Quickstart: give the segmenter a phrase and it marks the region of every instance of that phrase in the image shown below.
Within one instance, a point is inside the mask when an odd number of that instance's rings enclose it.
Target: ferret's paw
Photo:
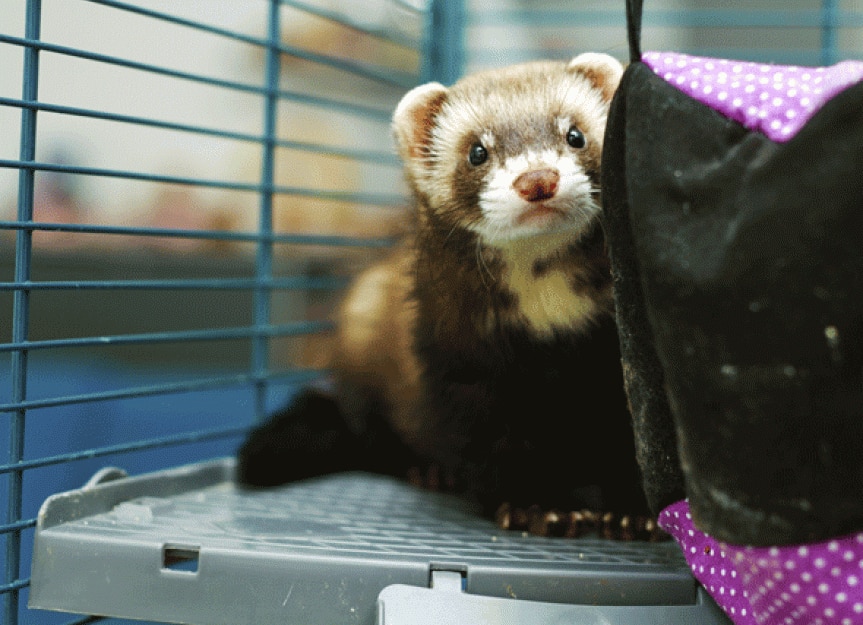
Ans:
[[[454,472],[446,469],[437,463],[429,463],[421,464],[417,463],[409,467],[407,472],[406,479],[412,486],[426,490],[451,493],[458,491],[457,481]]]
[[[504,503],[498,508],[495,518],[498,527],[505,530],[520,531],[539,536],[546,536],[575,538],[591,534],[596,534],[598,518],[596,514],[587,510],[565,512],[558,510],[546,510],[537,505],[530,506],[526,508],[514,506],[508,503]]]
[[[619,515],[609,512],[604,513],[590,510],[582,510],[565,512],[558,510],[545,510],[538,506],[532,506],[525,508],[515,507],[508,503],[504,503],[499,507],[495,516],[496,523],[501,529],[519,531],[538,536],[576,538],[587,536],[598,536],[609,540],[658,542],[668,540],[668,535],[660,529],[653,518],[642,515]]]
[[[610,540],[631,541],[661,542],[670,539],[669,535],[659,528],[654,518],[643,515],[621,515],[610,512],[600,513],[599,526],[599,532],[602,537]]]

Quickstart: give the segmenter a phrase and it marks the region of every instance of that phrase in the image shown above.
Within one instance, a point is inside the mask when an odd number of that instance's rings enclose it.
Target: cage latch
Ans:
[[[430,575],[430,588],[441,591],[450,592],[464,592],[466,585],[466,571],[462,570],[454,570],[432,569]]]

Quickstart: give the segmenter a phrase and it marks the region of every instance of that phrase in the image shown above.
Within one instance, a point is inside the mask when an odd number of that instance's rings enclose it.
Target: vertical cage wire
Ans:
[[[421,76],[423,82],[436,81],[446,85],[452,84],[464,71],[465,59],[465,35],[466,13],[465,0],[432,0],[429,8],[425,32],[423,65]]]
[[[278,99],[281,51],[280,6],[279,0],[270,0],[268,15],[268,43],[265,62],[264,137],[262,144],[262,154],[260,208],[258,229],[259,237],[256,254],[256,277],[258,284],[254,296],[254,323],[259,329],[269,325],[271,317],[271,290],[264,285],[272,278],[273,248],[272,237],[273,223],[274,156],[276,137],[276,118]],[[255,413],[258,420],[264,419],[267,411],[266,397],[267,393],[266,373],[269,368],[269,341],[266,335],[259,333],[253,339],[251,368],[258,377],[255,384]]]
[[[21,557],[21,531],[24,469],[9,471],[7,477],[8,483],[6,524],[10,528],[5,537],[6,567],[6,584],[8,591],[4,596],[4,615],[6,624],[17,625],[18,619],[20,591],[26,584],[20,579]],[[21,167],[18,173],[18,198],[17,217],[20,222],[31,222],[33,217],[34,191],[34,169]],[[20,228],[15,235],[15,280],[20,283],[29,282],[32,251],[32,231]],[[15,291],[13,298],[12,342],[19,343],[26,341],[28,337],[30,294],[26,289]],[[36,48],[24,48],[22,100],[35,103],[38,99],[39,52]],[[26,409],[20,408],[10,414],[8,463],[13,465],[22,461],[24,452],[24,440],[26,420]],[[24,402],[27,397],[27,375],[28,353],[26,349],[19,349],[11,353],[12,402]],[[23,164],[35,161],[37,112],[32,109],[24,109],[21,115],[20,158]],[[28,0],[26,7],[25,36],[34,42],[40,38],[41,20],[41,0]]]
[[[838,44],[839,6],[838,0],[823,0],[822,9],[821,60],[820,61],[822,65],[831,65],[837,62],[839,57]]]

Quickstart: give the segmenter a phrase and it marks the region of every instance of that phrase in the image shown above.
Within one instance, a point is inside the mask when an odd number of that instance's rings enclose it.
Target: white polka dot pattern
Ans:
[[[748,596],[739,573],[733,561],[719,542],[696,529],[690,515],[688,503],[683,501],[668,507],[659,514],[658,525],[673,537],[679,544],[692,571],[693,575],[710,594],[736,625],[757,625]]]
[[[696,578],[737,625],[855,625],[863,623],[863,533],[808,545],[756,548],[722,544],[695,528],[686,501],[668,507],[660,514],[659,525],[676,539],[683,550]]]
[[[790,140],[822,106],[840,92],[863,79],[863,61],[845,61],[829,67],[785,66],[700,57],[676,53],[660,52],[646,52],[642,59],[656,74],[691,97],[752,130],[760,131],[774,141],[780,142]]]

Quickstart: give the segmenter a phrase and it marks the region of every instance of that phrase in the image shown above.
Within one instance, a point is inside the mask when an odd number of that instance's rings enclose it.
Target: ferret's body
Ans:
[[[621,72],[620,64],[605,55],[585,54],[568,63],[531,63],[469,76],[449,89],[435,83],[418,87],[404,97],[394,116],[394,131],[417,208],[409,233],[388,259],[359,275],[339,312],[333,395],[309,395],[254,433],[240,454],[240,479],[253,484],[276,483],[324,471],[351,468],[404,474],[409,467],[433,463],[458,488],[479,499],[490,513],[502,503],[572,510],[591,505],[626,513],[644,511],[614,323],[611,278],[599,217],[598,176],[606,113]],[[331,417],[314,420],[309,412],[327,403]],[[322,461],[322,440],[330,440],[330,465]],[[314,454],[297,452],[302,446],[318,449]],[[336,415],[347,424],[340,433]]]

